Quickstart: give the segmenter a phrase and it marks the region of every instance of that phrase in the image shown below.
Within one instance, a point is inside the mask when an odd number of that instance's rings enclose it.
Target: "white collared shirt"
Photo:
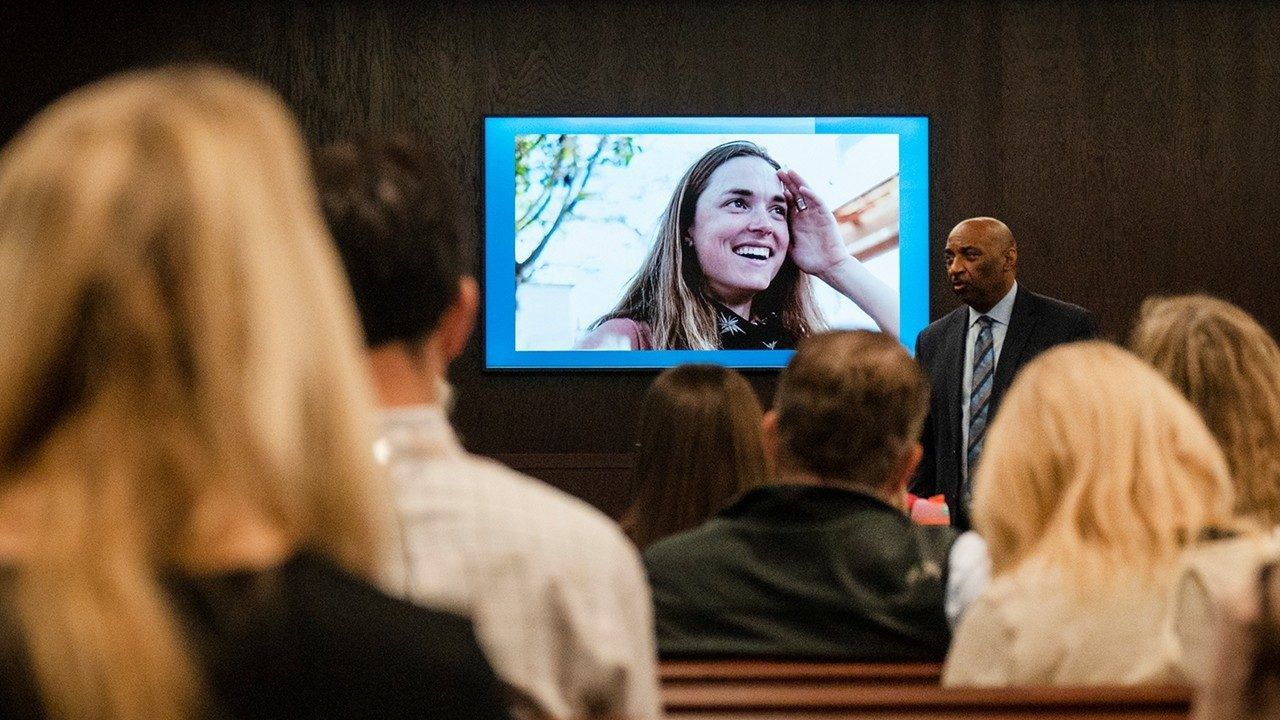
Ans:
[[[375,458],[388,469],[395,493],[400,542],[385,571],[394,592],[419,603],[463,614],[473,621],[478,639],[499,677],[515,691],[515,717],[580,718],[598,714],[631,718],[661,717],[651,594],[637,550],[613,521],[587,503],[493,461],[468,454],[459,443],[441,406],[424,405],[383,410],[383,434],[374,447]]]
[[[969,420],[969,401],[972,388],[973,358],[974,347],[980,327],[978,321],[982,315],[992,318],[993,349],[994,353],[992,373],[998,365],[1003,343],[1007,333],[1018,288],[1016,280],[1012,287],[1000,301],[986,313],[981,313],[969,306],[968,311],[968,329],[965,342],[965,351],[962,378],[961,411],[960,419],[962,439],[961,448],[961,477],[967,480],[968,474],[967,464],[964,460],[968,446]],[[988,416],[988,424],[994,418]]]

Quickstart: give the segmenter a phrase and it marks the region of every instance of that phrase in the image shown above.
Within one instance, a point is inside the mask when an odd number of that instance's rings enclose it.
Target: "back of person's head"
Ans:
[[[762,409],[749,383],[738,372],[716,365],[680,365],[661,374],[650,387],[642,406],[635,478],[636,498],[622,523],[628,534],[641,549],[664,537],[689,529],[709,518],[740,493],[764,483],[767,473],[761,433]]]
[[[928,405],[928,383],[923,373],[901,345],[889,335],[863,331],[842,331],[819,334],[803,340],[780,378],[775,398],[777,455],[780,471],[799,471],[831,482],[852,484],[879,494],[895,469],[917,446]]]
[[[1202,295],[1148,298],[1143,304],[1135,327],[1130,337],[1130,348],[1168,378],[1198,410],[1219,441],[1226,456],[1237,489],[1236,511],[1269,526],[1280,525],[1280,349],[1274,339],[1248,313],[1225,301]]]
[[[1064,576],[1069,584],[1085,593],[1113,581],[1131,580],[1143,586],[1171,569],[1182,548],[1213,529],[1227,529],[1232,519],[1232,490],[1223,454],[1197,413],[1169,383],[1144,362],[1118,347],[1100,341],[1059,346],[1040,355],[1020,371],[988,432],[975,481],[974,525],[988,542],[995,576],[1013,570],[1033,556]]]
[[[354,314],[321,218],[299,132],[279,97],[255,82],[212,68],[171,68],[116,76],[72,93],[40,113],[0,154],[0,361],[0,502],[29,501],[26,525],[8,528],[15,579],[5,596],[6,640],[30,660],[47,717],[176,718],[197,715],[207,694],[185,636],[158,579],[168,573],[220,570],[243,560],[235,530],[249,516],[272,528],[288,547],[310,547],[355,572],[371,576],[377,551],[367,429],[369,405]]]
[[[459,231],[448,176],[437,159],[426,147],[404,135],[380,137],[370,136],[333,143],[316,152],[315,169],[323,209],[350,281],[365,334],[366,345],[372,349],[395,341],[415,346],[431,335],[456,297],[461,279],[470,274],[471,250]]]

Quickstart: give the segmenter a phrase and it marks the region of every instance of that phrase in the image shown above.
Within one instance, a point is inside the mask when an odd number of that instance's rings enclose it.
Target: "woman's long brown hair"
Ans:
[[[629,536],[642,549],[655,541],[693,527],[711,517],[739,494],[766,482],[767,470],[761,430],[762,410],[753,390],[742,375],[718,365],[680,365],[661,374],[650,388],[642,408],[635,478],[636,498],[622,521]]]

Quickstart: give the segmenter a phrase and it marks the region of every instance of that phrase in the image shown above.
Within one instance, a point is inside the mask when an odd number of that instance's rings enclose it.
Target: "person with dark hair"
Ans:
[[[711,148],[684,173],[664,210],[651,251],[617,306],[594,323],[577,347],[584,349],[790,349],[800,339],[825,327],[814,307],[808,278],[812,275],[839,291],[868,313],[882,331],[897,335],[899,322],[895,293],[857,260],[844,245],[834,214],[794,170],[784,170],[762,147],[747,141],[733,141]]]
[[[774,408],[764,418],[765,443],[777,463],[777,482],[753,490],[705,524],[651,545],[644,554],[656,606],[659,651],[665,656],[751,656],[872,661],[938,661],[945,655],[950,636],[943,610],[948,553],[956,534],[950,527],[914,525],[904,511],[906,485],[922,455],[918,440],[928,402],[928,382],[902,346],[889,335],[860,331],[819,334],[803,340],[780,379]]]
[[[652,383],[642,406],[635,478],[636,498],[621,522],[628,535],[641,550],[659,539],[690,529],[708,519],[741,493],[765,483],[767,470],[761,433],[762,411],[753,389],[739,373],[721,366],[706,364],[686,364],[665,371]]]
[[[572,718],[607,715],[641,718],[660,715],[649,594],[636,551],[615,523],[582,501],[492,462],[465,453],[446,417],[451,391],[444,377],[449,363],[463,351],[472,327],[479,293],[469,271],[472,252],[454,218],[447,173],[421,146],[404,137],[352,139],[319,150],[315,167],[323,206],[353,288],[366,339],[368,362],[383,411],[384,431],[373,449],[378,460],[388,467],[395,492],[401,543],[388,568],[407,597],[427,605],[454,610],[472,618],[482,645],[510,692],[513,708],[522,717]]]
[[[325,212],[355,296],[368,348],[394,346],[398,341],[417,344],[426,340],[452,309],[465,316],[476,303],[476,287],[471,275],[472,249],[458,231],[451,197],[437,178],[448,177],[436,157],[402,137],[385,140],[365,139],[330,145],[318,154],[315,170]]]

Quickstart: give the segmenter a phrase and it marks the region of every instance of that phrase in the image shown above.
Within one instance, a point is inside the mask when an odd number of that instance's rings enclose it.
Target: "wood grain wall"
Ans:
[[[713,114],[840,115],[870,113],[924,114],[932,118],[930,240],[938,250],[952,224],[971,215],[990,214],[1008,221],[1020,241],[1024,285],[1093,308],[1108,336],[1122,338],[1142,297],[1153,292],[1211,291],[1239,303],[1275,331],[1280,325],[1274,252],[1280,217],[1280,9],[1265,3],[1059,2],[947,3],[739,2],[498,2],[269,6],[218,4],[176,9],[40,12],[8,10],[0,25],[0,57],[6,67],[0,117],[5,136],[44,102],[80,82],[135,63],[187,57],[220,59],[264,79],[282,91],[315,142],[366,129],[414,130],[438,143],[455,175],[472,238],[479,241],[481,124],[484,114]],[[484,373],[478,339],[455,367],[458,428],[471,449],[492,454],[626,454],[633,439],[636,410],[650,373]],[[931,268],[932,313],[935,318],[955,305],[938,266]],[[775,379],[766,372],[751,379],[767,402]]]

